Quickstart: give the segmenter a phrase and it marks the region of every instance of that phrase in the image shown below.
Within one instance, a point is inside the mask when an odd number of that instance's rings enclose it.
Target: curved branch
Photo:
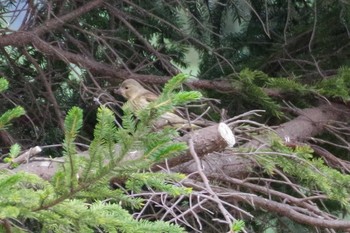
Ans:
[[[32,38],[27,34],[33,34],[37,36],[40,36],[45,33],[59,28],[66,23],[92,10],[103,3],[103,0],[93,0],[83,5],[79,8],[63,16],[49,20],[44,23],[40,26],[31,31],[19,31],[11,33],[12,34],[2,35],[0,39],[0,47],[11,46],[24,46],[33,43]]]
[[[299,116],[292,120],[279,126],[276,130],[276,132],[281,138],[290,140],[291,141],[302,141],[307,139],[318,134],[322,133],[325,128],[328,124],[332,124],[336,121],[343,120],[350,112],[348,108],[344,105],[332,103],[333,104],[325,104],[318,107],[302,109],[302,110],[299,109],[296,111]]]
[[[329,228],[338,229],[350,229],[350,221],[332,219],[327,217],[327,219],[322,216],[313,217],[303,213],[296,211],[294,207],[290,205],[282,203],[277,202],[273,200],[254,195],[245,195],[235,194],[238,192],[234,190],[229,190],[226,188],[216,187],[212,189],[214,189],[217,194],[221,196],[220,194],[229,192],[233,193],[227,198],[231,199],[231,202],[243,202],[248,204],[255,208],[260,208],[270,212],[282,215],[287,217],[297,222],[317,227]],[[206,191],[205,185],[201,182],[194,181],[190,179],[188,179],[183,182],[184,185],[191,187],[195,187],[196,190]],[[226,194],[222,196],[227,196]]]

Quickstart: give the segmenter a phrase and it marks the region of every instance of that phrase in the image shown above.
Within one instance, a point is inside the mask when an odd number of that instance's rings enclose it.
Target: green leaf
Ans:
[[[165,85],[162,93],[165,95],[167,95],[172,92],[176,89],[180,87],[188,78],[188,76],[184,74],[178,74],[170,79]]]
[[[174,105],[178,105],[185,104],[192,101],[198,100],[202,98],[202,94],[200,92],[196,91],[185,91],[187,92],[182,92],[176,93],[172,98],[172,102],[173,100]]]
[[[20,154],[21,150],[21,149],[20,145],[16,143],[17,144],[12,145],[10,149],[9,155],[11,158],[15,158]]]
[[[68,113],[64,123],[65,133],[65,139],[71,143],[76,137],[78,132],[82,126],[83,113],[82,109],[81,109],[77,107],[73,107]]]
[[[11,218],[17,218],[20,213],[20,209],[16,207],[12,206],[4,206],[4,207],[0,205],[0,219]]]
[[[232,228],[231,226],[232,232],[237,233],[243,230],[245,226],[245,222],[242,220],[236,220],[232,226]]]
[[[25,114],[25,110],[20,106],[18,106],[14,108],[6,111],[5,113],[0,116],[0,129],[6,126],[12,119],[17,118]]]
[[[6,79],[2,78],[0,78],[0,93],[3,92],[3,91],[8,89],[9,83]]]
[[[70,190],[74,189],[78,182],[78,179],[79,159],[83,159],[77,157],[77,153],[76,148],[74,141],[79,131],[82,126],[83,112],[79,107],[73,107],[68,113],[65,119],[64,126],[65,134],[65,138],[63,144],[64,153],[67,157],[66,162],[68,170],[65,173],[65,183],[70,185]]]

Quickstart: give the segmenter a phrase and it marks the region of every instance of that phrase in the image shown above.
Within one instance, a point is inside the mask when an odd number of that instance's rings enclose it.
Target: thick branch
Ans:
[[[194,149],[200,158],[209,153],[215,152],[219,152],[223,151],[227,146],[232,147],[235,143],[235,139],[233,134],[230,128],[224,123],[222,123],[193,131],[178,139],[178,141],[187,143],[190,139],[192,140],[194,145]],[[191,151],[187,150],[184,154],[168,160],[166,163],[157,164],[153,166],[152,171],[158,171],[162,167],[166,165],[170,168],[184,163],[188,161],[192,160]]]
[[[120,80],[124,80],[130,78],[144,82],[154,84],[164,84],[172,77],[168,76],[163,76],[139,74],[122,69],[117,69],[114,66],[99,62],[93,59],[80,54],[77,54],[63,50],[58,47],[54,46],[40,38],[39,35],[33,32],[29,32],[19,31],[0,38],[0,47],[9,45],[14,46],[24,46],[32,44],[37,49],[48,56],[52,56],[58,59],[75,64],[90,71],[92,74],[112,77],[109,81],[111,84],[117,86],[120,82]],[[218,91],[229,92],[235,92],[235,89],[230,82],[221,80],[220,81],[198,80],[194,80],[186,83],[189,86],[200,89],[214,89]]]
[[[194,146],[199,156],[214,152],[221,152],[229,145],[232,147],[235,142],[234,136],[231,131],[226,124],[222,123],[200,129],[177,139],[177,141],[188,142],[189,138],[191,137],[194,143]],[[43,158],[37,158],[33,161],[29,161],[29,163],[23,164],[16,168],[16,172],[20,170],[25,171],[36,174],[40,176],[45,179],[50,179],[58,168],[58,164],[62,163],[62,159],[56,159],[52,160]],[[191,158],[189,149],[184,155],[180,156],[170,159],[168,163],[170,167],[189,161],[192,157]],[[139,159],[142,154],[132,152],[129,156],[125,156],[126,160],[124,161]],[[153,169],[156,170],[160,170],[159,163],[157,167],[156,164]],[[81,156],[87,156],[87,153],[81,153]],[[5,164],[4,167],[8,167]],[[162,163],[161,165],[166,165]]]
[[[275,131],[281,138],[291,142],[298,142],[306,140],[313,136],[320,134],[324,131],[326,125],[342,119],[345,116],[350,116],[349,111],[345,105],[331,104],[326,104],[318,107],[302,109],[298,111],[299,116],[294,119],[283,124],[275,128]],[[204,172],[208,175],[213,174],[219,174],[224,173],[228,176],[235,177],[243,177],[248,174],[250,168],[256,166],[253,161],[243,156],[236,150],[231,150],[221,154],[213,154],[205,155],[202,162],[206,169]],[[264,149],[263,145],[268,146],[271,140],[269,131],[265,133],[250,142],[240,146],[240,149],[244,148],[247,150],[254,152],[258,150]],[[187,173],[192,173],[196,171],[196,166],[191,162],[180,165],[182,166],[176,168],[176,171]]]
[[[247,197],[241,196],[239,197],[235,197],[240,199],[245,202],[251,203],[253,206],[257,206],[266,210],[269,211],[280,214],[300,223],[318,227],[338,229],[350,229],[350,221],[334,220],[318,219],[320,218],[311,217],[296,211],[290,206],[286,204],[280,203],[260,197],[256,196],[252,197],[251,196]]]
[[[29,34],[33,34],[37,36],[40,36],[45,33],[59,28],[66,23],[90,11],[103,3],[103,0],[93,0],[83,5],[79,8],[65,15],[58,18],[55,18],[45,22],[44,24],[36,28],[32,31],[20,31],[5,35],[2,35],[0,39],[0,47],[11,46],[24,46],[34,42],[32,40],[33,37],[27,35]]]
[[[214,174],[221,174],[223,171],[227,176],[234,177],[243,177],[247,175],[252,167],[256,166],[253,161],[241,156],[239,153],[235,152],[231,149],[223,153],[211,153],[222,151],[228,144],[217,129],[218,125],[212,126],[195,131],[192,135],[197,153],[203,157],[202,164],[206,169],[204,171],[207,175]],[[292,120],[277,127],[276,132],[282,138],[288,137],[290,141],[300,140],[304,140],[315,135],[322,133],[326,124],[331,124],[343,117],[347,110],[345,106],[341,105],[323,105],[319,107],[304,109],[299,112],[300,116]],[[188,153],[169,160],[167,164],[171,167],[181,165],[171,170],[187,173],[191,173],[196,172],[196,167],[192,163]],[[53,162],[49,163],[45,160],[43,163],[37,162],[30,167],[30,171],[41,176],[47,177],[45,170],[51,174],[55,173],[46,167],[54,167]],[[249,147],[253,151],[260,147],[262,142],[267,140],[265,135],[256,140],[241,146],[239,148]],[[166,164],[159,164],[153,167],[154,170],[158,170]],[[178,139],[188,142],[188,136]],[[29,169],[27,164],[25,169],[21,166],[17,169],[24,170]],[[38,172],[35,172],[35,167],[38,167]]]
[[[349,116],[350,111],[344,105],[336,104],[326,104],[320,106],[316,108],[309,108],[297,111],[300,116],[290,121],[279,126],[276,130],[277,134],[282,138],[288,138],[292,141],[301,141],[306,140],[315,135],[322,133],[326,125],[331,125],[335,121],[344,120],[344,116],[345,117]]]

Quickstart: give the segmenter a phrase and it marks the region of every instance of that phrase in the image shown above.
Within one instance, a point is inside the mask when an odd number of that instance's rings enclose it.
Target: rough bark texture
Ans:
[[[218,129],[220,124],[215,125],[211,126],[194,131],[189,133],[184,136],[177,139],[177,141],[186,142],[186,144],[191,137],[195,145],[195,148],[199,156],[201,157],[209,153],[216,152],[221,152],[226,148],[228,144],[222,134]],[[50,160],[46,158],[41,158],[29,159],[34,155],[38,153],[32,154],[27,152],[20,156],[20,158],[25,158],[13,162],[22,164],[13,170],[16,171],[24,171],[36,174],[43,178],[48,180],[54,175],[55,171],[59,168],[59,164],[63,162],[63,159],[58,159]],[[171,159],[167,163],[167,167],[172,167],[186,162],[192,159],[188,150],[185,154]],[[143,155],[132,152],[130,156],[126,156],[127,160],[140,158],[139,157]],[[151,169],[155,171],[160,170],[161,167],[165,166],[165,162],[160,164],[157,164]],[[0,168],[6,168],[10,167],[10,165],[4,164]],[[87,156],[87,152],[83,152],[80,156]]]
[[[344,105],[330,104],[325,104],[315,108],[309,108],[298,111],[299,116],[292,120],[275,127],[275,132],[283,139],[287,140],[286,143],[293,142],[302,142],[318,134],[322,133],[327,124],[331,124],[349,115],[349,111]],[[227,150],[223,153],[212,153],[204,156],[202,163],[205,168],[204,172],[208,175],[215,174],[224,174],[231,177],[243,177],[250,173],[252,167],[256,165],[253,161],[240,154],[239,149],[244,147],[253,151],[258,149],[262,149],[264,144],[268,146],[269,136],[271,132],[266,132],[266,133],[254,140],[250,141],[250,142],[240,146],[236,149],[231,149]],[[176,168],[176,171],[187,173],[194,173],[197,169],[191,160],[190,162],[183,164]]]
[[[217,130],[218,125],[214,125],[193,132],[178,139],[178,140],[187,142],[190,137],[193,139],[196,151],[202,159],[202,164],[205,168],[204,172],[208,175],[219,174],[224,174],[231,177],[238,177],[243,178],[249,173],[256,164],[251,160],[239,153],[239,148],[248,148],[253,151],[259,148],[261,149],[263,144],[267,143],[269,132],[258,138],[237,148],[226,148],[227,144]],[[275,132],[283,139],[287,139],[292,142],[301,142],[322,132],[327,124],[331,124],[339,119],[349,115],[349,111],[342,105],[330,105],[326,104],[315,108],[309,108],[297,111],[300,116],[275,128]],[[29,164],[23,164],[15,169],[27,171],[37,174],[45,178],[50,178],[57,166],[55,161],[48,162],[46,158],[41,162],[42,158],[36,158],[34,161],[28,160]],[[167,163],[169,167],[174,167],[172,170],[185,173],[191,173],[196,172],[197,168],[193,163],[192,158],[188,153],[169,160]],[[164,163],[154,165],[153,170],[160,170],[160,167],[166,167]]]
[[[194,144],[194,148],[200,158],[209,153],[216,152],[222,152],[229,145],[225,139],[222,134],[219,130],[219,124],[211,126],[193,131],[178,139],[178,141],[188,143],[189,140],[192,139]],[[171,168],[178,165],[183,164],[191,160],[192,160],[189,149],[185,154],[176,157],[168,160],[166,163],[157,164],[151,169],[155,171],[160,170],[161,167],[165,167],[167,164],[167,167]]]
[[[325,104],[315,108],[310,108],[299,110],[296,112],[299,116],[291,121],[285,123],[281,125],[276,129],[276,133],[282,138],[292,141],[303,141],[322,132],[327,125],[332,125],[335,121],[344,120],[344,118],[348,118],[350,111],[344,105],[336,104]]]

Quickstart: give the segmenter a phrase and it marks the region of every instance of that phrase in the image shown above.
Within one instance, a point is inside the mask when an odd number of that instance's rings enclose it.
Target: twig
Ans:
[[[0,165],[0,169],[9,168],[14,164],[20,164],[25,162],[29,160],[30,158],[39,153],[42,151],[41,147],[37,146],[32,148],[31,148],[19,156],[14,159],[9,163]]]
[[[209,183],[209,181],[203,171],[200,160],[195,150],[194,149],[194,144],[192,139],[191,137],[188,141],[189,149],[192,156],[197,166],[197,169],[199,174],[203,181],[206,188],[209,193],[213,198],[213,200],[217,203],[218,207],[221,211],[226,221],[226,222],[229,226],[231,229],[232,223],[232,222],[236,220],[226,209],[223,205],[222,202],[215,192],[212,189]]]

